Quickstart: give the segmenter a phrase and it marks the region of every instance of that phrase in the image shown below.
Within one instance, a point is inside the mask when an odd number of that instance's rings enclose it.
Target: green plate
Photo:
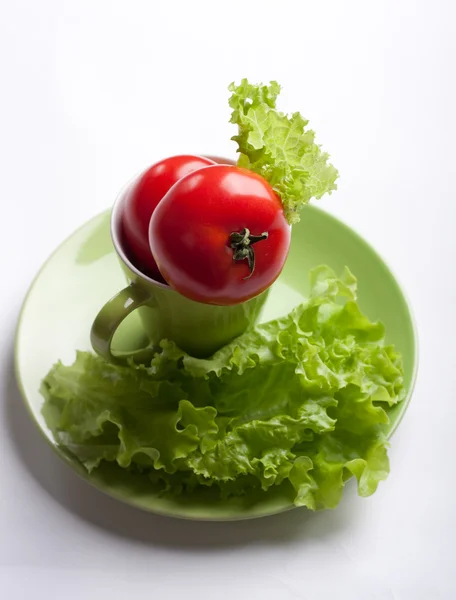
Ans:
[[[113,465],[105,465],[89,475],[78,461],[55,442],[41,415],[43,399],[39,392],[40,381],[57,359],[69,364],[75,359],[75,349],[90,350],[89,335],[91,324],[100,307],[126,284],[110,239],[110,210],[89,221],[61,245],[44,265],[32,285],[23,306],[16,337],[16,368],[17,378],[30,414],[43,435],[61,457],[85,479],[104,492],[137,507],[153,512],[177,517],[210,520],[230,520],[265,516],[292,508],[293,489],[287,484],[266,493],[259,491],[243,497],[223,501],[210,489],[184,495],[176,499],[161,497],[148,480],[138,475],[132,475]],[[303,212],[301,222],[293,228],[291,251],[285,269],[271,290],[262,317],[264,321],[284,315],[305,298],[308,291],[308,272],[312,268],[325,262],[339,273],[346,264],[358,278],[360,306],[371,319],[383,321],[386,326],[388,342],[394,343],[403,355],[407,398],[390,412],[390,434],[395,430],[407,407],[411,395],[417,369],[417,345],[415,329],[409,306],[396,280],[384,262],[368,244],[348,227],[325,212],[309,205]],[[134,313],[124,323],[115,340],[118,350],[137,348],[145,343],[139,320]]]

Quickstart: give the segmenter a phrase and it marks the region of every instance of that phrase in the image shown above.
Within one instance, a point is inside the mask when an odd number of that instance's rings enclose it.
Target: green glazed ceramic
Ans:
[[[83,477],[102,491],[139,508],[175,517],[210,520],[230,520],[264,516],[292,508],[293,491],[286,484],[266,493],[259,491],[245,496],[222,501],[215,492],[209,489],[171,499],[160,495],[147,479],[127,473],[114,465],[106,465],[89,475],[72,455],[56,444],[41,415],[43,399],[39,392],[40,381],[57,359],[69,364],[75,359],[75,349],[91,350],[89,331],[94,319],[102,305],[126,285],[110,235],[110,210],[96,217],[77,231],[59,247],[44,266],[33,283],[23,306],[16,337],[16,366],[17,378],[30,414],[47,440],[61,457]],[[384,321],[388,342],[394,343],[403,355],[407,398],[390,412],[390,434],[395,430],[406,409],[412,393],[417,367],[417,340],[409,306],[397,282],[384,262],[368,244],[348,227],[328,214],[312,206],[303,209],[301,222],[293,228],[291,251],[284,270],[268,294],[259,321],[265,321],[285,314],[305,299],[308,291],[308,272],[312,268],[325,262],[339,273],[346,264],[358,278],[360,306],[371,319]],[[118,354],[133,352],[149,343],[138,314],[135,310],[121,323],[113,340],[113,351]]]
[[[120,291],[103,306],[96,317],[91,330],[91,340],[94,350],[110,362],[118,362],[128,356],[141,361],[151,359],[161,339],[173,339],[180,348],[195,356],[203,358],[210,356],[217,350],[241,334],[258,320],[261,309],[268,295],[268,291],[247,302],[231,306],[217,306],[196,302],[184,297],[166,285],[144,275],[129,259],[123,245],[121,221],[124,202],[133,184],[129,184],[120,195],[113,208],[111,216],[111,238],[121,266],[129,285]],[[147,338],[147,347],[116,352],[113,343],[116,332],[124,319],[136,310]]]

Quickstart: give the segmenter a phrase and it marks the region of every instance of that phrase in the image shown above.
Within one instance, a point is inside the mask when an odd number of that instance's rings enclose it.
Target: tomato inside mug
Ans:
[[[155,260],[150,250],[148,238],[149,223],[152,215],[159,203],[171,187],[180,179],[191,172],[206,166],[216,164],[211,159],[194,155],[177,155],[162,160],[154,164],[142,173],[134,184],[125,201],[123,220],[123,229],[126,245],[134,261],[141,270],[153,278],[161,280],[160,274]]]

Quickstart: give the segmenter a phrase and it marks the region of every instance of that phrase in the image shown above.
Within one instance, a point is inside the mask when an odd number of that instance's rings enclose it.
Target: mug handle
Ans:
[[[92,346],[95,352],[109,362],[116,364],[123,364],[127,358],[131,358],[136,362],[144,363],[152,359],[154,352],[152,348],[148,347],[131,352],[127,354],[117,355],[113,354],[111,347],[113,338],[117,329],[125,318],[138,308],[148,303],[151,298],[150,294],[140,287],[133,283],[122,290],[109,300],[100,310],[93,323],[91,330],[90,338]]]

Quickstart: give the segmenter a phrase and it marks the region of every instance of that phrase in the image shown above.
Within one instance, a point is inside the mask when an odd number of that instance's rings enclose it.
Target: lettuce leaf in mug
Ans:
[[[338,170],[328,162],[329,156],[315,141],[315,132],[307,127],[309,122],[297,112],[288,115],[276,109],[276,101],[281,89],[280,85],[274,81],[270,82],[269,86],[250,84],[247,79],[242,79],[239,85],[233,83],[228,87],[231,94],[229,104],[232,109],[231,122],[238,126],[238,134],[232,138],[238,145],[239,158],[237,165],[253,171],[266,179],[281,198],[288,221],[292,224],[300,221],[299,210],[313,198],[319,199],[325,194],[337,189],[336,181],[338,177]]]

